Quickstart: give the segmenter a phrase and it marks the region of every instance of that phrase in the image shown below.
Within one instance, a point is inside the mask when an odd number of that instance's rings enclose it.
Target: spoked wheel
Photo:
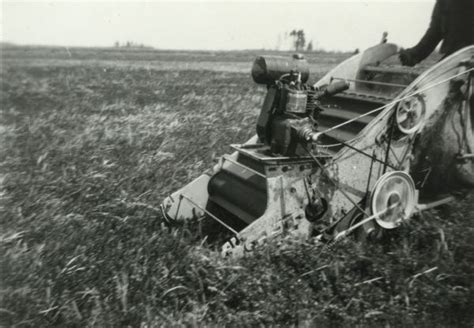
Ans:
[[[406,99],[400,102],[397,108],[396,115],[396,121],[399,129],[402,133],[407,134],[412,134],[417,131],[418,131],[422,124],[425,116],[425,105],[424,101],[422,97],[418,95]]]

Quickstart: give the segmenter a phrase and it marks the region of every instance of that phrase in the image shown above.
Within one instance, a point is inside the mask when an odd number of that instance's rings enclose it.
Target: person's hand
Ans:
[[[416,63],[416,62],[411,53],[409,50],[401,49],[399,52],[399,59],[403,66],[409,66],[411,67],[415,65]]]

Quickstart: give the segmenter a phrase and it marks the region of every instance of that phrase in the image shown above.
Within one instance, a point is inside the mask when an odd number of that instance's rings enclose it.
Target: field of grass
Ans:
[[[0,326],[34,327],[51,326],[148,327],[178,325],[248,325],[339,326],[459,326],[472,327],[474,302],[474,196],[472,192],[463,195],[456,203],[418,217],[392,235],[383,245],[359,245],[349,239],[328,249],[308,242],[283,239],[257,251],[255,256],[239,260],[223,259],[204,244],[193,225],[174,230],[163,229],[157,208],[166,195],[190,181],[212,165],[214,160],[229,150],[228,144],[242,142],[252,136],[265,90],[252,82],[248,71],[257,52],[179,52],[146,50],[86,49],[13,47],[3,49],[0,76]],[[345,58],[347,54],[308,54],[315,79]]]

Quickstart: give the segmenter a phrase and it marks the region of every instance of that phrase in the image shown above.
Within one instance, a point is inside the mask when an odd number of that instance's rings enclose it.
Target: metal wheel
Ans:
[[[371,204],[371,209],[377,223],[384,229],[392,229],[398,227],[403,220],[408,218],[412,213],[416,204],[416,194],[415,185],[412,179],[407,173],[400,171],[395,171],[384,174],[376,183],[372,193]]]
[[[420,95],[415,95],[400,102],[397,108],[396,116],[396,120],[399,130],[403,133],[408,134],[412,134],[417,131],[418,131],[422,124],[425,116],[425,112],[426,108],[425,103],[423,99]]]

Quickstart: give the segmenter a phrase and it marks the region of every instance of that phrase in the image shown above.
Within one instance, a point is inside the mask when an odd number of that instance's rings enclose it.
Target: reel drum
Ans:
[[[400,171],[393,171],[385,174],[377,181],[373,190],[371,200],[371,209],[377,223],[384,229],[392,229],[398,227],[402,221],[410,217],[417,203],[417,194],[413,180],[407,173]]]

